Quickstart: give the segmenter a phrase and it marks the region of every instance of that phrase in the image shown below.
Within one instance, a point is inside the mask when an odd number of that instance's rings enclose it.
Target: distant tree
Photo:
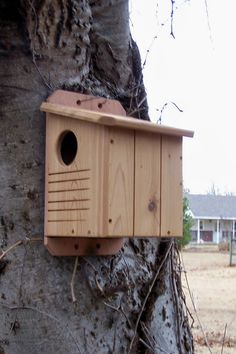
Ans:
[[[235,193],[233,192],[225,191],[224,195],[227,196],[235,196]]]
[[[212,183],[207,192],[208,195],[212,195],[216,196],[217,195],[221,195],[219,187],[218,187],[213,183]]]
[[[219,195],[226,196],[232,196],[236,195],[234,193],[227,190],[226,189],[223,193],[220,189],[220,188],[213,183],[212,183],[208,190],[207,189],[207,193],[208,195],[219,196]]]
[[[189,204],[187,197],[185,196],[183,199],[183,236],[178,242],[179,247],[181,248],[188,244],[191,240],[191,228],[193,225],[193,219],[190,213]]]

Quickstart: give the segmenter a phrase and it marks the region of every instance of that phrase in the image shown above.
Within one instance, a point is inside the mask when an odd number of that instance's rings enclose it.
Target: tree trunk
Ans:
[[[0,190],[0,242],[2,251],[9,251],[0,255],[0,354],[75,353],[193,353],[193,344],[181,287],[180,270],[175,244],[168,240],[128,240],[117,256],[99,257],[80,257],[74,281],[74,290],[77,301],[73,304],[70,285],[76,257],[52,257],[43,245],[44,186],[44,153],[45,119],[39,108],[42,101],[57,88],[65,89],[119,100],[128,114],[144,119],[148,117],[139,53],[136,44],[130,39],[128,1],[120,0],[20,0],[16,1],[0,0],[0,155],[1,167]]]

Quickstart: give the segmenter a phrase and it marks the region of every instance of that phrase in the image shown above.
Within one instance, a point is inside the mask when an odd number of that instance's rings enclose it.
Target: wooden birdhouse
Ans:
[[[193,132],[164,126],[124,116],[125,112],[119,102],[112,100],[58,90],[41,105],[41,110],[47,113],[46,124],[45,211],[45,243],[52,254],[58,255],[105,254],[115,253],[123,243],[123,237],[169,237],[182,235],[182,136],[193,136]]]

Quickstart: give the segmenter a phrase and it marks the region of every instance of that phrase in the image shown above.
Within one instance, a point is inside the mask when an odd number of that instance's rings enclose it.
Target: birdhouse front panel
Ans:
[[[114,236],[133,235],[133,201],[134,153],[133,134],[129,131],[124,131],[72,119],[65,119],[58,115],[49,114],[47,121],[46,152],[46,182],[47,194],[45,213],[45,233],[49,236],[87,236],[91,237]]]
[[[104,164],[104,158],[102,158],[104,151],[104,130],[100,127],[87,122],[77,122],[72,119],[64,119],[61,116],[48,114],[47,123],[46,148],[46,182],[47,194],[45,213],[45,233],[49,236],[71,236],[82,235],[97,236],[103,234],[103,190],[100,186],[103,180]]]

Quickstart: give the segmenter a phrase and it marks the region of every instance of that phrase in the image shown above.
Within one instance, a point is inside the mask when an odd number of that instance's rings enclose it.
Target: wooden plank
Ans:
[[[143,132],[136,132],[135,137],[135,195],[134,208],[135,212],[134,221],[134,236],[160,236],[160,143],[161,139],[159,135]]]
[[[104,211],[107,215],[104,220],[104,234],[113,237],[117,236],[128,237],[133,236],[133,203],[134,193],[133,189],[134,181],[134,131],[130,130],[125,131],[120,129],[107,128],[107,146],[106,150],[108,151],[107,168],[105,168],[107,175],[104,188],[104,203],[103,205]]]
[[[180,129],[162,125],[155,124],[147,121],[136,119],[129,117],[125,117],[113,114],[87,110],[78,108],[70,107],[54,103],[44,102],[40,108],[42,111],[57,114],[65,117],[69,117],[94,123],[104,125],[116,127],[122,127],[122,128],[138,130],[156,133],[157,134],[163,134],[167,135],[180,136],[193,137],[193,133],[192,131]]]
[[[100,187],[102,176],[104,169],[104,160],[103,156],[104,148],[104,127],[83,121],[78,121],[69,118],[65,119],[61,116],[49,114],[47,118],[46,153],[46,172],[45,177],[46,181],[45,216],[45,236],[59,237],[68,236],[72,237],[81,236],[98,237],[103,235],[103,211],[102,213],[103,192]],[[60,156],[60,136],[66,131],[72,131],[77,138],[78,148],[76,156],[73,162],[68,165],[64,164]]]
[[[163,136],[162,138],[161,177],[161,236],[165,237],[178,236],[182,236],[182,229],[183,217],[182,212],[183,208],[182,203],[183,196],[182,187],[182,138],[178,137],[171,137]]]

